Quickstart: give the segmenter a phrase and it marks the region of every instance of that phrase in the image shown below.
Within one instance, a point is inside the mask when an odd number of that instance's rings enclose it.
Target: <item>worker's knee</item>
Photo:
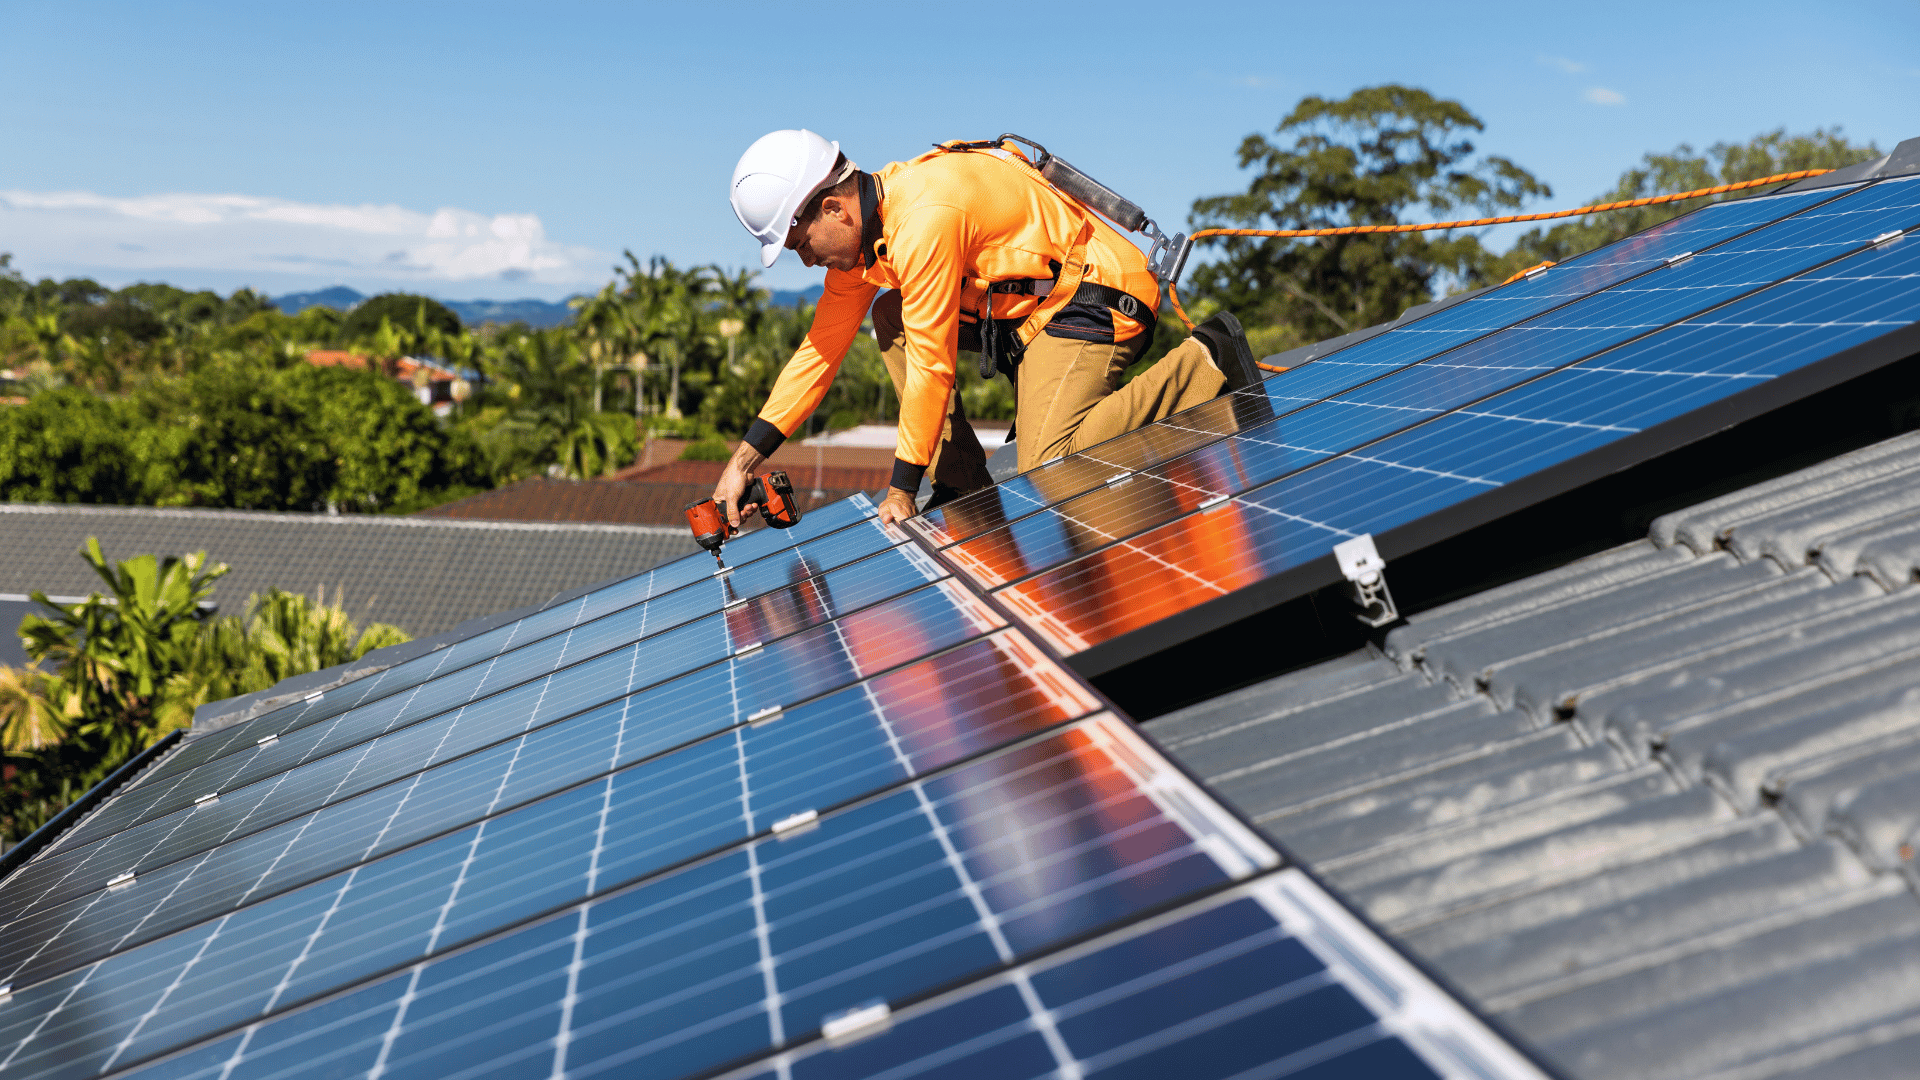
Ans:
[[[876,341],[883,352],[893,347],[903,333],[902,300],[900,290],[889,290],[880,294],[872,306],[870,316]]]

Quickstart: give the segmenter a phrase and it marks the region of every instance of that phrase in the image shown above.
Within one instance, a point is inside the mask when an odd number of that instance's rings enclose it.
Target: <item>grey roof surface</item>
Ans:
[[[329,600],[344,595],[346,609],[357,621],[384,620],[417,635],[437,634],[471,618],[547,601],[562,590],[629,574],[698,549],[684,528],[566,523],[491,522],[422,518],[0,503],[0,593],[88,594],[102,585],[78,554],[88,536],[97,536],[109,561],[144,554],[181,554],[201,550],[233,569],[217,583],[214,597],[225,613],[239,614],[248,596],[274,586],[311,595],[324,585]]]
[[[1574,1077],[1882,1077],[1920,1073],[1920,685],[1920,433],[1908,434],[1656,520],[1649,538],[1409,618],[1383,644],[1161,717],[1145,727],[1224,796],[1464,992]]]

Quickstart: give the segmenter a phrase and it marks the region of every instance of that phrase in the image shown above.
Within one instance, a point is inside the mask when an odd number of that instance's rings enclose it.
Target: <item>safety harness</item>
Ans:
[[[1085,340],[1111,339],[1111,315],[1106,329],[1063,326],[1048,330],[1055,317],[1070,307],[1112,311],[1140,323],[1149,341],[1157,324],[1157,311],[1123,290],[1085,280],[1087,247],[1095,232],[1095,220],[1079,200],[1050,183],[1022,154],[988,155],[1055,194],[1064,196],[1081,222],[1064,261],[1050,261],[1053,277],[1041,279],[1017,279],[988,283],[986,301],[979,312],[972,312],[979,337],[979,371],[982,379],[991,379],[998,370],[1013,375],[1027,348],[1043,332]],[[994,295],[1033,295],[1043,300],[1024,320],[992,318],[992,300]],[[979,142],[954,141],[934,145],[947,152],[970,152],[1002,148],[1005,139]]]

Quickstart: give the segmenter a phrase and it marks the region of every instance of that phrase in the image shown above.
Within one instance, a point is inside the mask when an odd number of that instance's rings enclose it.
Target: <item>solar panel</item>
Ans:
[[[532,632],[493,635],[493,655],[300,726],[271,724],[265,745],[161,765],[0,885],[0,1067],[10,1076],[574,1075],[703,1073],[847,1038],[847,1017],[873,1014],[875,998],[908,1009],[1034,967],[1034,985],[1052,985],[1091,941],[1150,934],[1176,911],[1197,918],[1242,883],[1275,890],[1278,855],[1184,776],[1083,685],[898,531],[861,521],[738,570],[748,600],[697,578],[637,605],[601,606],[597,627],[650,610],[686,615],[660,634],[589,632],[590,647],[511,669],[519,683],[462,676],[555,639]],[[1299,1014],[1334,1040],[1363,1038],[1406,1050],[1391,1075],[1462,1075],[1444,1052],[1405,1033],[1401,1007],[1358,984],[1367,973],[1323,959],[1321,979],[1356,1001],[1336,1018]],[[1474,1075],[1535,1075],[1472,1017],[1452,1005],[1442,1028],[1500,1066]],[[1398,957],[1354,922],[1342,947]]]
[[[244,751],[266,736],[280,736],[512,651],[537,661],[535,650],[543,641],[564,648],[570,644],[572,631],[616,613],[640,614],[639,634],[656,634],[720,606],[709,601],[717,594],[723,604],[738,602],[870,554],[900,541],[879,528],[870,503],[862,496],[840,502],[806,518],[794,530],[759,530],[733,541],[734,573],[716,578],[712,563],[705,555],[692,555],[393,667],[374,676],[245,721],[193,742],[141,780],[146,785],[186,771],[223,754]]]
[[[1420,361],[1444,349],[1460,345],[1666,265],[1675,256],[1704,249],[1848,193],[1849,189],[1830,189],[1719,203],[1661,224],[1625,240],[1569,260],[1553,270],[1471,298],[1265,381],[1265,396],[1282,416]],[[1043,466],[929,512],[922,519],[921,532],[940,546],[956,543],[1111,481],[1117,473],[1135,472],[1166,461],[1196,446],[1269,419],[1246,400],[1220,399]]]
[[[1532,1069],[1390,950],[1384,950],[1308,877],[1290,868],[900,1011],[881,1009],[844,1019],[848,1032],[729,1075],[729,1079],[850,1080],[875,1077],[993,1077],[997,1080],[1075,1076],[1225,1080],[1239,1076],[1317,1078],[1527,1075]]]
[[[1533,473],[1644,429],[1601,418],[1598,376],[1660,414],[1658,422],[1681,423],[1673,402],[1697,407],[1805,368],[1914,321],[1894,298],[1886,313],[1854,327],[1846,316],[1898,284],[1877,285],[1846,268],[1895,255],[1885,238],[1920,224],[1920,179],[1775,196],[1795,212],[1703,248],[1666,256],[1649,272],[1644,261],[1678,242],[1670,236],[1639,261],[1641,272],[1582,298],[1427,357],[1140,474],[1117,476],[1105,486],[947,547],[951,560],[1087,673],[1098,673],[1256,609],[1340,580],[1329,551],[1339,541],[1372,532],[1389,559],[1523,505],[1545,485]],[[1738,333],[1710,373],[1690,373],[1684,393],[1644,373],[1693,355],[1711,326],[1758,311],[1756,318],[1788,318],[1790,344],[1769,345],[1753,326],[1728,324],[1719,334]],[[1409,349],[1424,320],[1330,356]],[[1819,317],[1764,315],[1772,306],[1800,304],[1816,288],[1830,308]],[[1554,393],[1554,416],[1505,412],[1508,400],[1532,402]],[[1459,320],[1506,290],[1498,290],[1429,318]],[[1782,402],[1764,393],[1739,399],[1748,417]],[[1894,337],[1874,358],[1883,364],[1914,351]],[[1817,375],[1828,386],[1852,373],[1845,362]],[[1688,440],[1683,432],[1667,430],[1654,454]],[[1728,423],[1717,414],[1691,431],[1695,438]],[[1490,468],[1520,452],[1531,467]],[[1454,520],[1424,520],[1472,500]],[[1499,498],[1486,498],[1521,479],[1529,485]],[[1741,225],[1771,214],[1742,208]],[[1774,389],[1806,393],[1802,379]]]

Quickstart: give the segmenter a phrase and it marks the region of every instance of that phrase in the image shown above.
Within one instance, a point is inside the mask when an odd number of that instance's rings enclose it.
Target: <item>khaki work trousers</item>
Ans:
[[[1042,334],[1026,350],[1015,377],[1018,470],[1023,472],[1211,400],[1223,390],[1227,380],[1198,341],[1188,338],[1124,387],[1117,387],[1119,377],[1149,343],[1144,333],[1124,342],[1104,344]],[[984,453],[955,392],[929,474],[933,481],[965,492],[989,485]],[[874,333],[897,394],[904,388],[907,361],[899,292],[892,289],[882,294],[871,309]]]

